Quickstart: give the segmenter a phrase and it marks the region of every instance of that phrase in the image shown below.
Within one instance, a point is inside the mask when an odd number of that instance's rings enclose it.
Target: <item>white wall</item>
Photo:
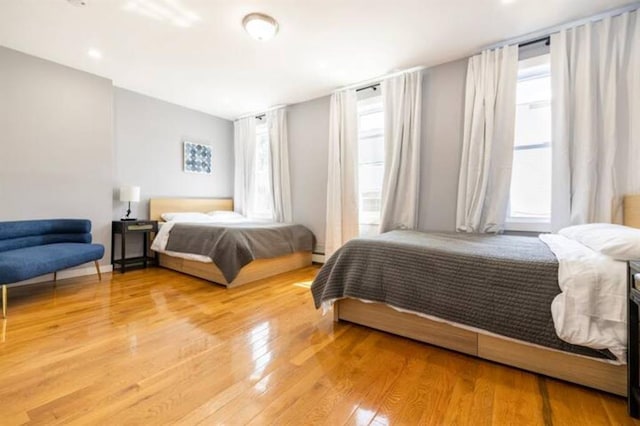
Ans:
[[[94,242],[104,244],[106,252],[101,264],[109,264],[110,237],[112,204],[112,172],[113,88],[112,81],[2,47],[0,48],[0,220],[12,220],[62,218],[86,218],[92,221]]]
[[[460,155],[462,142],[464,99],[467,59],[462,59],[425,70],[423,78],[423,97],[419,229],[432,231],[454,231]],[[289,107],[288,124],[291,164],[293,215],[294,221],[310,228],[317,237],[316,251],[324,252],[329,114],[329,97],[323,97]]]
[[[148,218],[148,199],[156,197],[233,197],[233,122],[152,98],[120,88],[114,88],[115,118],[115,140],[114,149],[115,157],[114,200],[113,219],[119,219],[126,210],[126,204],[119,201],[118,187],[124,184],[141,186],[141,202],[132,206],[132,216],[136,215],[140,218]],[[184,140],[213,146],[213,171],[210,175],[187,173],[183,172],[183,144]]]

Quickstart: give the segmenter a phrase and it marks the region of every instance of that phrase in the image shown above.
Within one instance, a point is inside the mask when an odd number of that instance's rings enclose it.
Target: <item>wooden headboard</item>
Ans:
[[[233,199],[197,198],[152,198],[149,202],[149,214],[151,220],[162,221],[161,214],[169,212],[201,212],[205,213],[215,210],[220,210],[229,211],[233,210]]]
[[[633,195],[628,195],[624,197],[623,223],[627,226],[636,228],[640,228],[640,194]]]

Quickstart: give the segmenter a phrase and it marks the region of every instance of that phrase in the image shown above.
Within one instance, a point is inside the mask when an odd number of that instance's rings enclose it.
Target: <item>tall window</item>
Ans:
[[[550,230],[551,208],[551,90],[550,55],[546,54],[520,61],[518,74],[516,119],[513,164],[511,181],[510,200],[506,228],[512,230],[535,231],[546,231]]]
[[[258,122],[256,125],[256,146],[253,183],[255,190],[255,194],[248,212],[248,215],[253,218],[266,219],[271,219],[273,216],[270,169],[271,159],[268,127],[267,123]]]
[[[384,168],[384,119],[382,98],[377,91],[373,96],[369,93],[358,101],[358,170],[359,202],[359,228],[361,236],[378,234],[381,214],[381,197]]]

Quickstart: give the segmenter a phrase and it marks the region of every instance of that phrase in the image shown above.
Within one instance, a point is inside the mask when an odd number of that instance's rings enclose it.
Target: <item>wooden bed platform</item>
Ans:
[[[627,395],[627,369],[625,365],[619,366],[578,355],[539,347],[492,335],[482,334],[408,313],[400,312],[382,303],[368,303],[348,298],[337,301],[334,305],[334,321],[343,320],[416,340],[515,367],[623,396]]]
[[[214,263],[205,263],[181,258],[158,252],[159,265],[163,267],[194,276],[228,287],[234,287],[282,273],[308,266],[312,264],[312,252],[298,252],[283,256],[267,259],[256,259],[244,267],[233,281],[229,282],[225,279],[222,273]],[[169,212],[209,212],[214,210],[233,211],[233,199],[170,198],[151,199],[149,205],[150,219],[162,222],[161,214]]]

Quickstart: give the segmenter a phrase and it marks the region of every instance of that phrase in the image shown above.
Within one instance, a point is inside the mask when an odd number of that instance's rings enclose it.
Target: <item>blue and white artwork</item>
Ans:
[[[212,146],[200,144],[184,141],[184,171],[187,172],[203,174],[211,174],[212,170]]]

